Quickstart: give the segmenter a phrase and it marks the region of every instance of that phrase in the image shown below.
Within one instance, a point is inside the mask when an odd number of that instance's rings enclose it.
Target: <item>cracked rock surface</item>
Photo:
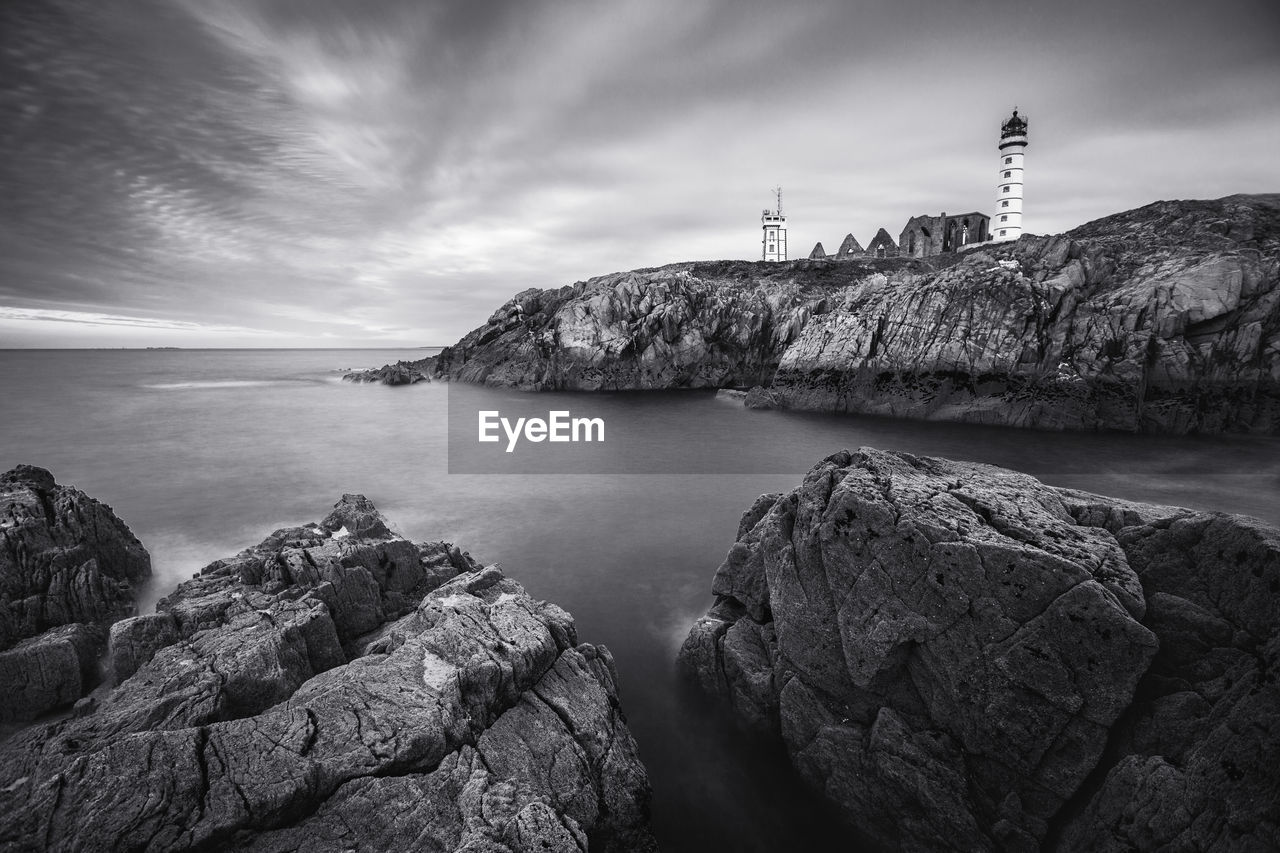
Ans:
[[[556,290],[523,290],[452,347],[412,365],[436,377],[532,390],[606,390],[759,386],[746,405],[1065,429],[1114,429],[1174,433],[1227,431],[1280,432],[1280,195],[1243,195],[1208,201],[1165,201],[1091,222],[1063,235],[1036,237],[923,259],[805,260],[777,263],[731,261],[683,263],[605,275]]]
[[[318,524],[276,531],[260,545],[210,565],[158,604],[158,613],[113,632],[113,652],[126,657],[115,689],[67,721],[26,729],[0,746],[0,846],[7,850],[314,850],[621,851],[654,849],[648,830],[648,781],[619,705],[613,660],[605,647],[578,643],[572,617],[554,605],[534,600],[515,582],[445,543],[413,544],[391,532],[369,500],[349,494]]]
[[[744,514],[736,541],[712,581],[717,603],[693,627],[680,653],[682,665],[703,689],[726,700],[742,726],[781,737],[799,773],[856,827],[894,850],[1267,850],[1280,846],[1276,794],[1280,787],[1280,694],[1275,677],[1280,642],[1280,531],[1250,519],[1144,505],[1046,486],[1031,477],[994,467],[864,449],[834,455],[818,464],[790,494],[763,496]]]
[[[0,688],[0,723],[27,720],[78,700],[96,680],[97,661],[106,646],[106,630],[111,623],[132,613],[138,589],[152,574],[149,554],[112,509],[72,487],[59,485],[46,469],[21,464],[0,476]]]

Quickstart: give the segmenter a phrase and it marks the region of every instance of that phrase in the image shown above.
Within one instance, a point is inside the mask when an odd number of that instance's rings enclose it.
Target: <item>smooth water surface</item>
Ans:
[[[257,543],[274,528],[320,519],[344,491],[369,495],[399,532],[414,540],[452,540],[486,563],[498,562],[537,597],[553,600],[574,614],[583,641],[607,644],[618,660],[623,703],[654,786],[654,826],[664,851],[848,849],[848,843],[826,843],[831,823],[799,790],[779,755],[733,736],[716,714],[680,691],[672,660],[689,626],[709,605],[711,576],[734,538],[738,517],[760,493],[793,488],[811,465],[834,451],[863,445],[996,463],[1031,473],[1049,482],[1134,499],[1249,514],[1280,523],[1280,441],[1245,437],[1176,438],[1114,434],[1053,433],[870,418],[750,411],[708,393],[544,395],[547,408],[587,409],[614,424],[643,424],[630,441],[602,449],[627,455],[607,470],[658,472],[646,474],[448,474],[446,384],[392,388],[340,383],[338,370],[422,357],[421,350],[195,350],[165,351],[80,350],[76,351],[0,351],[0,471],[22,462],[48,467],[58,478],[113,506],[152,553],[157,579],[150,602],[210,561]],[[491,397],[497,409],[516,392],[474,388],[466,393]]]

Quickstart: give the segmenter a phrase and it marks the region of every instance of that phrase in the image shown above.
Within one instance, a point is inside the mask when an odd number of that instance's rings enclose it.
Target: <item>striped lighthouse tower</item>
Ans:
[[[1027,131],[1028,122],[1025,116],[1020,116],[1015,106],[1011,117],[1002,124],[999,146],[1000,165],[995,216],[990,226],[995,242],[1017,240],[1023,230],[1024,176],[1024,154],[1028,141]]]

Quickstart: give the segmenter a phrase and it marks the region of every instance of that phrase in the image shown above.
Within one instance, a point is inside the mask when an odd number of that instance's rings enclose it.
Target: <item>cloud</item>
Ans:
[[[1280,164],[1266,154],[1280,130],[1280,63],[1273,48],[1280,12],[1265,3],[1000,4],[996,2],[848,4],[827,0],[791,7],[717,0],[657,5],[639,0],[446,3],[318,0],[136,1],[123,8],[76,0],[14,0],[1,12],[0,173],[8,210],[0,236],[0,300],[20,309],[168,319],[179,329],[269,329],[279,341],[413,344],[450,343],[520,288],[561,284],[619,269],[697,258],[753,257],[758,250],[758,212],[782,183],[794,256],[852,233],[865,243],[881,224],[894,234],[911,214],[991,208],[997,123],[1016,102],[1033,118],[1028,161],[1028,226],[1045,233],[1164,197],[1207,197],[1277,188]],[[75,334],[50,332],[50,342],[75,343]],[[51,319],[40,328],[75,330]]]
[[[48,309],[28,309],[0,306],[0,321],[26,321],[80,324],[91,326],[117,327],[190,332],[251,334],[264,335],[271,334],[267,330],[230,326],[217,326],[160,318],[151,318]]]

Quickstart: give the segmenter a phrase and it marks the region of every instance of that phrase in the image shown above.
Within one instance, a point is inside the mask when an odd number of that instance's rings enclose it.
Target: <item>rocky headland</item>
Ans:
[[[436,377],[532,390],[568,390],[757,387],[746,404],[1059,429],[1114,429],[1176,433],[1228,431],[1280,433],[1280,195],[1253,195],[1206,201],[1164,201],[1088,223],[1063,235],[1036,237],[923,259],[684,263],[608,275],[554,290],[526,290],[516,295],[481,326],[435,357],[411,364]]]
[[[616,673],[608,649],[579,642],[572,617],[554,604],[534,600],[495,566],[484,567],[447,542],[413,543],[392,532],[374,506],[361,495],[346,495],[321,522],[276,531],[259,545],[211,564],[159,603],[156,613],[119,619],[111,625],[108,676],[116,686],[81,700],[68,718],[22,729],[0,745],[0,847],[6,850],[295,850],[640,851],[655,849],[648,828],[649,783],[619,704]],[[32,613],[36,605],[14,610],[11,575],[32,565],[30,537],[10,539],[29,490],[48,519],[68,564],[84,565],[83,536],[104,525],[88,498],[45,501],[29,482],[40,469],[19,469],[3,482],[20,484],[6,522],[5,612]],[[66,585],[89,593],[68,598],[68,616],[119,614],[116,586],[87,582]],[[21,617],[4,622],[34,631],[53,617]],[[130,551],[145,566],[145,551],[129,536]],[[50,598],[39,612],[60,614]],[[21,680],[4,671],[5,690]],[[83,567],[75,577],[99,577]]]
[[[713,579],[714,607],[691,630],[679,658],[694,682],[726,703],[738,725],[782,740],[800,775],[858,830],[893,851],[1262,851],[1280,848],[1280,530],[1244,517],[1138,504],[1047,486],[1028,476],[989,466],[864,449],[823,459],[791,493],[764,495],[742,516],[737,539]]]

